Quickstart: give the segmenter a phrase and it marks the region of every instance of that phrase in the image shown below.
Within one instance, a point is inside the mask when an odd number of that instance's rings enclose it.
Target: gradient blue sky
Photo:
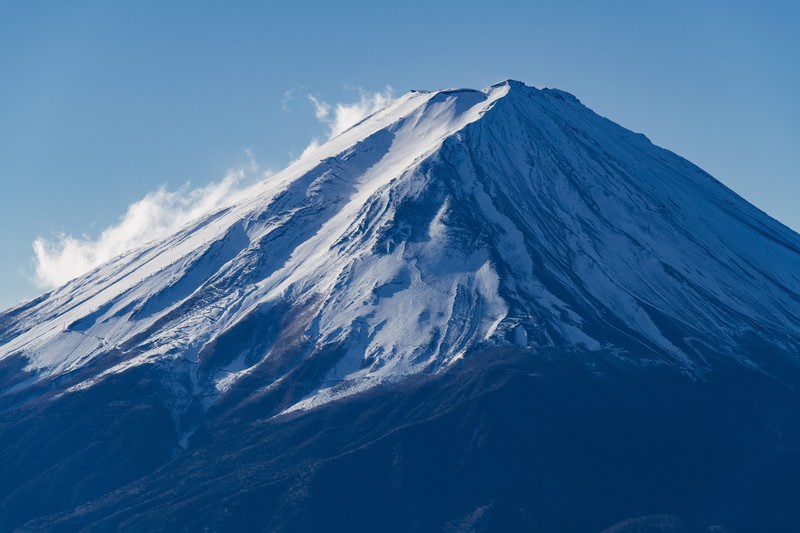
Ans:
[[[307,97],[311,93],[332,103],[358,99],[357,86],[367,91],[426,89],[461,86],[480,88],[505,78],[568,90],[596,111],[693,161],[755,204],[796,230],[800,228],[800,83],[800,2],[661,2],[502,1],[305,2],[120,2],[108,1],[38,2],[0,1],[0,308],[43,291],[33,283],[33,240],[39,235],[50,239],[59,232],[93,236],[118,220],[131,203],[164,184],[171,190],[190,180],[194,187],[220,180],[229,168],[248,163],[247,148],[261,167],[279,169],[324,131]]]

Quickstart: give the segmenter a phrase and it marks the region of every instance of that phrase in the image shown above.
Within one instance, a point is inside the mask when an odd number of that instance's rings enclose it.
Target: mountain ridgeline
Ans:
[[[793,531],[800,526],[800,480],[800,236],[767,216],[693,164],[596,114],[568,93],[506,81],[481,90],[412,91],[247,191],[228,206],[194,221],[173,235],[128,252],[39,298],[0,314],[0,529],[6,530],[261,531]]]

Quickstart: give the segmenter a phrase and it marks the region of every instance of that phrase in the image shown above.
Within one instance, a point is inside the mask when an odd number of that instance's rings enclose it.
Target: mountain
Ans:
[[[210,530],[585,531],[736,531],[797,529],[800,518],[791,494],[800,494],[800,404],[796,388],[800,367],[800,237],[682,158],[592,112],[569,93],[506,81],[481,90],[412,91],[251,189],[237,201],[186,226],[173,235],[129,252],[45,295],[0,315],[0,479],[0,528],[28,530]]]

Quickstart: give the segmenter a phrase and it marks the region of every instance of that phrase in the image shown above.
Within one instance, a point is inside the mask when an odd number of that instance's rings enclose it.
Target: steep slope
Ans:
[[[307,407],[411,374],[443,370],[473,350],[510,344],[531,351],[547,347],[611,353],[637,365],[668,364],[700,378],[720,358],[779,375],[785,365],[796,365],[800,335],[800,237],[763,214],[690,163],[591,112],[566,92],[535,89],[511,80],[486,89],[410,93],[251,191],[235,205],[192,223],[172,237],[128,253],[40,299],[4,314],[0,359],[26,370],[25,380],[6,387],[6,394],[57,378],[61,388],[83,389],[108,376],[144,363],[172,366],[179,404],[191,404],[201,396],[206,404],[257,369],[264,386],[275,387],[301,365],[313,364],[315,377],[286,397],[283,408]]]
[[[129,252],[44,296],[0,314],[0,530],[157,530],[304,531],[330,527],[326,519],[346,520],[349,531],[635,530],[640,525],[666,523],[676,531],[723,522],[745,529],[795,530],[800,520],[788,496],[800,490],[800,399],[795,388],[800,373],[800,236],[768,217],[692,164],[596,114],[567,93],[507,81],[479,91],[466,89],[409,93],[234,200],[229,206],[191,223],[174,235]]]

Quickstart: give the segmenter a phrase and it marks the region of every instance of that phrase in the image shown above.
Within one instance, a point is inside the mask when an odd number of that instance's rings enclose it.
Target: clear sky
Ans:
[[[330,126],[318,121],[309,94],[330,103],[351,102],[375,92],[464,87],[481,88],[507,77],[569,91],[597,112],[690,159],[755,204],[794,229],[800,229],[800,2],[606,1],[402,1],[273,2],[49,1],[0,0],[0,277],[0,307],[6,307],[45,290],[36,284],[33,243],[39,236],[56,243],[58,233],[96,240],[103,229],[116,224],[130,205],[163,186],[170,192],[191,181],[190,189],[219,182],[232,167],[278,169],[297,156],[313,137],[323,138]]]

